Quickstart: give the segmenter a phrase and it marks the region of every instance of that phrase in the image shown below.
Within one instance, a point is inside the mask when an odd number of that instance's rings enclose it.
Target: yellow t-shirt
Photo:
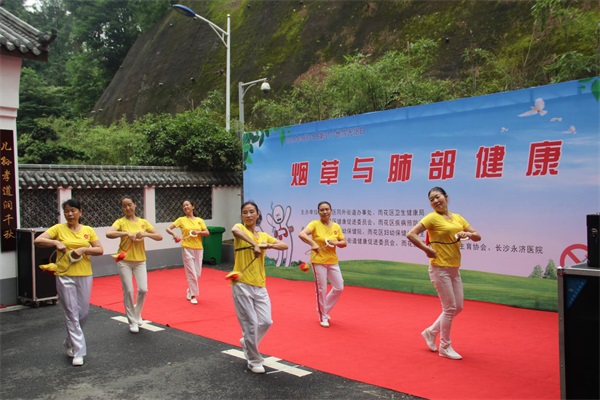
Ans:
[[[430,242],[436,242],[451,243],[453,244],[440,244],[432,243],[433,249],[436,251],[437,257],[429,260],[432,266],[449,267],[460,267],[461,261],[460,242],[453,243],[457,241],[454,234],[467,229],[470,225],[461,215],[452,213],[452,220],[450,221],[436,212],[432,212],[423,218],[420,222],[427,230]]]
[[[146,257],[144,240],[134,241],[132,246],[129,237],[122,237],[119,246],[119,253],[127,249],[130,247],[124,260],[137,262],[146,261]],[[128,220],[126,217],[122,217],[114,222],[112,226],[119,231],[131,233],[146,232],[152,230],[153,226],[146,220],[139,218],[135,221]]]
[[[200,235],[193,237],[188,237],[191,230],[199,231],[203,231],[207,229],[207,228],[204,222],[201,218],[197,217],[193,219],[184,216],[177,219],[173,224],[178,228],[180,228],[183,238],[185,238],[182,242],[182,247],[194,249],[203,249],[202,241]]]
[[[238,281],[250,285],[260,287],[266,287],[266,274],[264,264],[266,250],[263,250],[260,256],[255,259],[255,254],[252,248],[235,251],[234,271],[241,272],[244,270]],[[275,238],[264,232],[257,232],[258,238],[255,237],[244,225],[239,223],[237,226],[244,230],[249,237],[253,238],[254,242],[258,244],[263,243],[273,244],[277,242]],[[238,249],[250,246],[250,244],[244,240],[234,237],[234,249]]]
[[[321,248],[318,253],[311,252],[311,262],[317,264],[324,264],[331,265],[338,264],[338,259],[336,251],[336,247],[325,246],[326,244],[325,240],[328,239],[342,240],[345,238],[340,226],[333,221],[331,227],[327,227],[319,220],[312,220],[307,226],[311,233],[312,238]]]
[[[68,252],[75,249],[83,247],[90,247],[92,242],[97,241],[98,237],[93,229],[83,224],[78,232],[74,232],[70,230],[66,224],[56,224],[46,231],[51,239],[61,241],[67,248],[67,253],[56,252],[58,270],[63,270],[67,268],[70,262]],[[60,272],[55,275],[66,276],[88,276],[92,275],[92,267],[89,255],[85,253],[80,260],[71,264],[67,271],[60,273]],[[54,258],[50,262],[55,261]]]

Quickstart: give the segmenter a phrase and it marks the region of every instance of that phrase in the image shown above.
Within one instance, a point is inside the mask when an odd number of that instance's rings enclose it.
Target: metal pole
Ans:
[[[224,30],[209,20],[199,15],[194,11],[188,7],[180,4],[173,4],[172,8],[183,15],[206,22],[219,37],[227,49],[226,62],[226,115],[225,120],[226,131],[230,132],[230,110],[231,106],[230,104],[231,92],[230,88],[231,70],[231,44],[230,37],[231,33],[230,14],[227,14],[227,31]]]
[[[260,78],[262,79],[255,80],[247,83],[241,82],[238,83],[239,114],[240,128],[240,140],[242,140],[244,132],[244,120],[245,122],[244,113],[244,97],[249,88],[257,84],[257,83],[266,82],[268,78]]]
[[[231,92],[230,88],[231,62],[231,54],[230,37],[231,39],[230,30],[230,16],[228,13],[227,18],[227,45],[226,43],[227,51],[227,60],[226,93],[226,131],[229,132],[230,130],[230,100]]]
[[[246,83],[240,81],[238,84],[238,99],[240,134],[240,142],[242,145],[242,160],[241,164],[242,176],[241,199],[241,203],[244,204],[244,188],[243,173],[244,169],[243,146],[243,137],[245,129],[244,108],[244,97],[247,90],[258,83],[265,82],[267,81],[267,78],[263,78]]]
[[[245,94],[243,89],[244,83],[239,81],[238,86],[239,110],[240,137],[240,141],[242,141],[244,132],[244,124],[245,120],[244,115],[244,94]]]

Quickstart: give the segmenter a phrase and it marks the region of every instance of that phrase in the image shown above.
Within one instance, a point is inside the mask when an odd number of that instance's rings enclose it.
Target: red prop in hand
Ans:
[[[303,262],[299,265],[299,269],[304,272],[305,272],[309,271],[310,267],[310,265],[304,262]]]
[[[230,273],[226,275],[225,279],[231,282],[231,283],[235,283],[239,278],[240,277],[240,273],[236,272],[230,272]]]
[[[112,256],[115,261],[118,262],[122,260],[126,257],[126,252],[122,252],[118,254]]]

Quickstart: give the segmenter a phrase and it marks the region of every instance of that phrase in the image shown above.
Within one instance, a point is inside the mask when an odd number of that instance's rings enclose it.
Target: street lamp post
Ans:
[[[248,89],[253,86],[257,84],[262,82],[261,89],[264,94],[268,93],[271,89],[269,84],[266,82],[268,78],[264,78],[256,80],[247,83],[241,82],[238,83],[239,115],[240,134],[240,143],[242,143],[242,162],[241,169],[243,174],[244,168],[243,146],[244,124],[244,97]],[[244,190],[243,175],[242,175],[241,202],[244,203]]]
[[[250,87],[262,82],[261,89],[265,94],[270,91],[270,85],[266,82],[268,78],[263,78],[261,79],[255,80],[247,83],[241,82],[238,83],[239,112],[240,136],[240,142],[243,138],[244,128],[244,120],[245,122],[244,113],[244,97],[246,93]]]
[[[221,40],[226,47],[227,51],[226,62],[226,130],[230,132],[230,67],[231,63],[230,28],[230,15],[227,13],[227,31],[224,30],[209,20],[199,15],[189,8],[180,4],[175,4],[171,6],[176,11],[188,17],[201,20],[209,24]]]

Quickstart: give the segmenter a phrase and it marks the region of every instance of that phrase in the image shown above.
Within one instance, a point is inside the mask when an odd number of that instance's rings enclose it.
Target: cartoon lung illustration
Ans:
[[[283,251],[277,251],[277,257],[276,266],[278,267],[282,265],[285,259],[285,267],[289,267],[292,261],[293,245],[292,233],[294,229],[293,226],[288,226],[289,219],[291,215],[291,207],[287,206],[284,212],[282,205],[277,205],[272,208],[272,213],[267,214],[267,221],[273,229],[273,235],[275,238],[284,242],[288,245],[288,249]]]

